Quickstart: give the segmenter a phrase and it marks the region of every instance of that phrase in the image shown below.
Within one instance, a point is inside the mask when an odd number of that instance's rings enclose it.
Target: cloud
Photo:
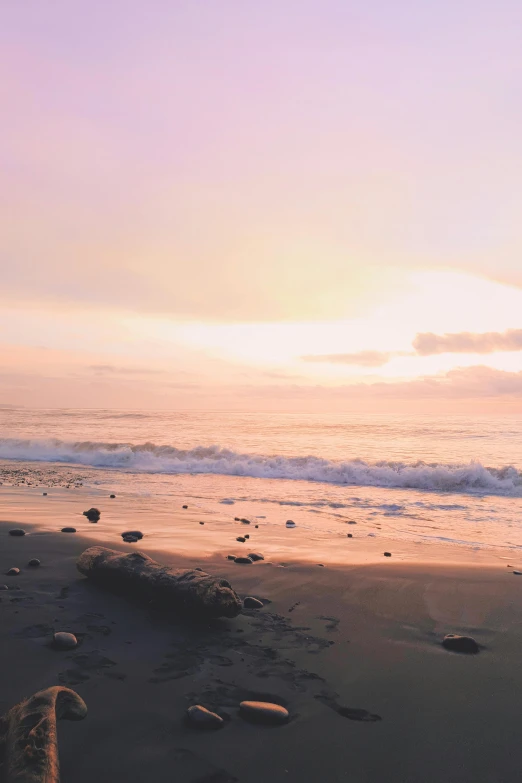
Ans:
[[[522,350],[522,329],[511,329],[503,332],[471,333],[467,332],[439,335],[430,332],[417,334],[413,342],[413,347],[419,355],[425,356],[446,353],[464,353],[487,354],[499,351],[517,351]]]
[[[162,370],[153,369],[142,367],[119,367],[115,365],[107,364],[94,364],[88,366],[88,369],[93,371],[97,374],[108,374],[131,375],[151,375],[162,374],[166,371]]]
[[[392,354],[385,352],[367,350],[354,353],[317,355],[310,355],[302,356],[301,359],[306,362],[329,363],[364,366],[367,367],[378,367],[382,366],[388,362]]]

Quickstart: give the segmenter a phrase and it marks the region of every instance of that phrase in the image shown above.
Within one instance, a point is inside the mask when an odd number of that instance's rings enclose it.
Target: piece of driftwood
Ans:
[[[59,783],[60,779],[57,734],[57,720],[62,718],[72,720],[81,720],[87,715],[87,708],[84,702],[75,691],[61,686],[54,686],[39,692],[16,705],[0,719],[0,759],[3,763],[3,774],[0,779],[6,783]]]
[[[240,599],[227,580],[214,577],[202,571],[183,569],[176,569],[170,566],[163,566],[142,552],[125,553],[101,547],[95,546],[83,551],[77,562],[77,567],[80,572],[94,581],[113,590],[139,596],[162,606],[193,617],[235,617],[240,613],[242,606]]]

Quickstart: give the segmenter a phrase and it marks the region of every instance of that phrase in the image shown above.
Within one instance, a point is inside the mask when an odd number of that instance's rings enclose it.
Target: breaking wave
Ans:
[[[38,440],[7,439],[0,439],[0,459],[74,464],[86,466],[124,470],[140,473],[181,474],[211,474],[320,482],[344,485],[421,489],[419,490],[522,496],[522,473],[511,465],[499,468],[486,467],[475,461],[466,464],[412,463],[389,461],[368,462],[357,459],[342,461],[327,460],[316,456],[296,457],[272,455],[243,454],[216,446],[201,446],[188,450],[182,450],[168,445],[117,443],[82,441],[71,442],[54,439]]]

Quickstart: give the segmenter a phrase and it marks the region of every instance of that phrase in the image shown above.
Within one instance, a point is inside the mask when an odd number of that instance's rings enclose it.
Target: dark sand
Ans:
[[[85,722],[59,724],[62,783],[150,783],[305,782],[398,783],[503,783],[517,779],[522,762],[520,723],[522,684],[522,581],[499,558],[473,565],[420,563],[411,552],[408,559],[384,558],[378,562],[320,566],[272,558],[250,566],[239,566],[224,559],[233,542],[232,531],[218,554],[206,558],[155,552],[153,535],[136,545],[125,545],[111,526],[85,524],[63,505],[42,507],[42,529],[31,527],[23,507],[0,526],[0,581],[10,588],[0,594],[0,714],[29,694],[57,683],[71,686],[85,699],[90,712]],[[198,567],[229,579],[241,596],[252,595],[268,601],[262,610],[247,610],[237,619],[191,626],[96,588],[76,571],[75,558],[90,542],[86,535],[121,551],[143,550],[165,563]],[[279,727],[249,725],[238,716],[239,701],[248,698],[272,699],[288,707],[292,721]],[[223,729],[212,734],[190,729],[183,724],[187,706],[199,703],[230,717]],[[484,648],[474,657],[444,651],[440,643],[446,633],[472,634]],[[47,646],[54,631],[71,631],[82,640],[73,652],[56,651]],[[29,534],[19,539],[6,535],[11,527],[25,527]],[[58,532],[66,523],[79,528],[79,535]],[[23,569],[18,577],[2,576],[13,565]],[[26,567],[33,556],[43,561],[39,569]],[[139,521],[119,527],[144,529]],[[257,540],[252,551],[264,551]]]

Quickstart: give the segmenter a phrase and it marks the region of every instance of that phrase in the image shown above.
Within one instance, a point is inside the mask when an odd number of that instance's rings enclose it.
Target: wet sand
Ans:
[[[0,574],[17,565],[23,570],[18,577],[0,576],[10,589],[0,593],[0,713],[37,690],[56,684],[70,685],[85,699],[90,712],[85,722],[59,724],[62,782],[175,780],[182,783],[330,781],[424,783],[448,781],[503,783],[516,778],[522,762],[518,728],[522,674],[519,662],[522,637],[522,579],[511,572],[520,564],[499,554],[442,548],[390,546],[393,558],[383,558],[384,539],[355,538],[333,543],[326,540],[301,541],[299,529],[274,531],[234,522],[229,511],[220,518],[175,508],[147,516],[146,501],[129,509],[128,500],[64,492],[45,498],[33,491],[1,493]],[[162,562],[197,567],[229,579],[238,593],[264,599],[263,610],[245,610],[237,619],[188,624],[95,587],[76,571],[75,558],[94,541],[122,551],[141,549]],[[247,724],[236,713],[240,701],[251,696],[276,701],[288,707],[292,719],[286,726],[266,727]],[[228,718],[222,731],[202,734],[183,723],[187,707],[198,702]],[[471,634],[483,647],[476,657],[447,652],[439,643],[446,633]],[[228,552],[244,553],[234,538],[249,527],[252,538],[245,548],[265,554],[266,561],[241,567],[225,559]],[[73,631],[82,642],[76,650],[63,652],[48,647],[54,631]],[[123,544],[119,533],[136,527],[147,535],[139,545]],[[80,513],[93,504],[102,510],[101,522],[92,526]],[[15,539],[7,534],[12,527],[25,527],[28,535]],[[59,533],[63,525],[75,525],[77,534]],[[38,569],[26,568],[33,556],[43,561]],[[167,520],[170,533],[160,533]]]

